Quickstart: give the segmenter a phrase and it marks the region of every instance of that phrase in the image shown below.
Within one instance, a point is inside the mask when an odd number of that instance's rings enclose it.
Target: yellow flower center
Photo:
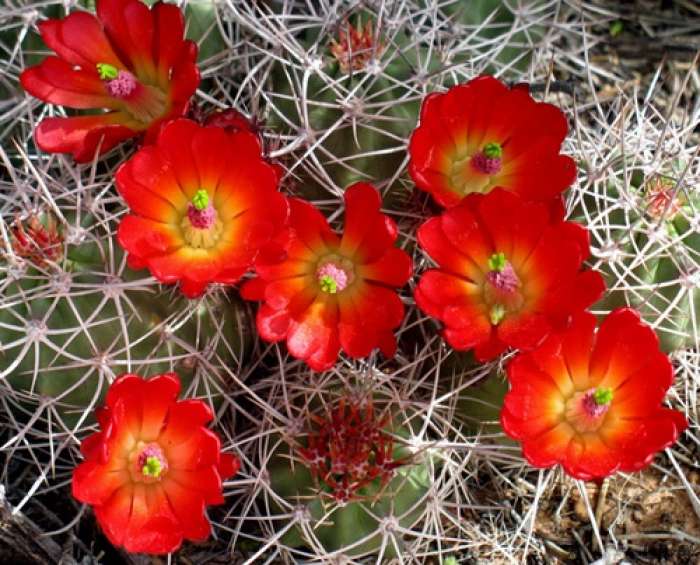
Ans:
[[[147,483],[159,482],[166,475],[169,468],[168,462],[163,451],[156,442],[146,443],[140,440],[129,456],[129,466],[132,479],[134,482]]]
[[[606,387],[600,388],[577,392],[570,397],[566,404],[564,412],[564,417],[573,428],[579,433],[585,433],[597,431],[601,426],[610,407],[613,399],[613,393],[612,389]]]
[[[180,224],[183,236],[189,247],[195,248],[208,249],[214,247],[219,240],[223,231],[223,224],[218,217],[218,214],[206,190],[200,189],[194,195],[188,206],[187,214],[183,218]]]

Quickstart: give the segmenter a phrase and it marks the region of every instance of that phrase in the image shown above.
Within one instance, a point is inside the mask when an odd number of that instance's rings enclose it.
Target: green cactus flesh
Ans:
[[[312,71],[302,84],[289,74],[296,71],[285,63],[279,63],[272,74],[271,103],[268,109],[269,125],[282,134],[291,129],[295,135],[307,136],[302,152],[313,148],[314,158],[294,169],[292,176],[297,178],[299,189],[306,198],[319,198],[327,195],[324,189],[331,183],[343,189],[352,183],[360,181],[382,183],[395,177],[405,158],[405,142],[416,125],[422,97],[415,89],[416,74],[421,67],[427,74],[439,68],[438,55],[429,52],[413,37],[401,30],[390,35],[377,25],[374,14],[362,12],[350,19],[349,26],[372,22],[375,35],[375,59],[367,63],[377,71],[367,68],[344,70],[328,48],[337,38],[338,27],[308,29],[300,41],[306,50],[319,52],[320,71]],[[397,183],[392,193],[403,190]],[[347,24],[338,22],[342,29]]]
[[[509,445],[517,444],[504,435],[500,422],[500,413],[505,395],[508,391],[508,384],[506,378],[494,372],[475,384],[464,389],[460,394],[457,401],[457,417],[464,422],[467,429],[471,435],[479,436],[482,442],[492,442]]]
[[[133,372],[146,376],[175,370],[180,376],[185,389],[192,383],[198,358],[217,357],[231,365],[242,356],[245,345],[243,337],[246,325],[239,323],[240,310],[222,298],[210,297],[200,303],[189,302],[177,293],[160,292],[151,284],[138,284],[144,277],[125,267],[121,274],[121,281],[115,281],[96,244],[89,243],[70,249],[63,271],[57,271],[48,278],[30,267],[19,279],[6,278],[3,282],[4,304],[0,312],[0,341],[4,347],[0,360],[0,373],[7,373],[7,381],[12,388],[31,398],[50,398],[67,423],[74,423],[86,409],[99,405],[109,384],[106,375]],[[116,252],[115,263],[122,260],[121,254]],[[203,394],[203,390],[190,390],[192,394]],[[56,287],[46,292],[46,284]]]
[[[592,307],[594,311],[606,312],[621,307],[630,306],[638,310],[643,319],[653,326],[658,336],[662,350],[668,353],[696,345],[698,336],[697,327],[700,316],[700,290],[691,278],[700,257],[700,235],[692,226],[688,218],[692,216],[692,207],[685,207],[671,218],[662,219],[645,217],[638,211],[646,207],[641,205],[626,213],[620,206],[607,213],[608,224],[621,227],[612,236],[617,256],[614,263],[604,262],[597,268],[605,278],[608,289],[602,299]],[[612,203],[621,197],[614,188],[610,187],[608,193]],[[638,176],[632,175],[633,188],[639,189],[643,182]],[[662,239],[652,236],[654,232],[661,235]]]
[[[272,490],[294,506],[304,505],[313,534],[327,552],[341,550],[348,555],[376,554],[382,545],[384,524],[391,524],[392,516],[401,529],[410,529],[424,513],[424,500],[430,488],[427,463],[419,462],[398,468],[392,480],[382,488],[379,479],[358,491],[359,500],[349,502],[342,506],[336,504],[331,512],[331,500],[325,487],[320,491],[309,470],[296,460],[292,466],[289,457],[276,454],[268,465]],[[292,548],[309,545],[302,528],[295,526],[284,535],[281,541]],[[386,544],[384,556],[388,558],[397,556],[393,542]],[[392,532],[400,550],[403,538],[399,532]],[[405,456],[406,451],[394,453],[396,457]]]

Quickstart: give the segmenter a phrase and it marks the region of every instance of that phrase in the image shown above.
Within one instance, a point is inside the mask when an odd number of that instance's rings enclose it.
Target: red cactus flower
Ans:
[[[367,21],[363,27],[360,21],[355,27],[346,20],[343,27],[339,29],[337,41],[331,40],[330,51],[339,63],[341,70],[346,73],[352,70],[357,71],[362,71],[370,60],[379,56],[384,47],[380,41],[375,41],[373,32],[372,21]]]
[[[200,126],[188,120],[179,119],[166,124],[155,144],[143,148],[118,169],[115,181],[119,192],[131,209],[131,214],[123,218],[118,228],[118,242],[129,252],[128,261],[132,268],[148,268],[157,279],[164,283],[180,282],[181,291],[190,298],[202,293],[210,282],[233,284],[247,271],[259,249],[284,227],[288,210],[286,200],[277,190],[277,171],[262,159],[258,137],[249,131],[225,132],[222,128]]]
[[[496,189],[486,195],[470,195],[459,205],[424,223],[418,230],[418,242],[440,266],[423,274],[415,291],[416,304],[427,314],[444,322],[444,338],[457,350],[474,350],[479,361],[494,358],[509,346],[529,350],[536,346],[553,330],[566,324],[572,314],[583,310],[600,297],[605,284],[599,273],[580,268],[589,253],[588,233],[583,227],[563,220],[549,205],[524,201],[519,195]]]
[[[63,255],[63,238],[58,229],[55,218],[49,214],[43,224],[37,215],[30,215],[26,222],[17,219],[10,230],[10,241],[14,255],[28,261],[38,268],[43,268],[49,263],[59,262]]]
[[[258,277],[247,282],[241,292],[246,299],[266,302],[258,310],[257,321],[258,331],[263,338],[273,342],[286,339],[289,352],[317,371],[329,369],[335,362],[341,347],[349,355],[356,358],[366,357],[377,346],[388,357],[395,353],[396,341],[392,331],[403,320],[404,308],[394,289],[403,286],[411,275],[412,265],[410,257],[403,251],[394,247],[397,231],[394,222],[380,212],[381,199],[377,191],[369,184],[357,183],[345,191],[345,229],[342,239],[334,233],[321,213],[311,205],[299,199],[290,199],[290,233],[283,250],[269,250],[258,257],[255,266]]]
[[[99,147],[100,154],[108,151],[123,140],[145,133],[148,141],[155,138],[162,123],[173,117],[182,115],[199,82],[199,72],[196,65],[197,45],[184,39],[184,21],[182,13],[176,6],[159,2],[151,10],[139,0],[97,0],[97,17],[86,12],[76,12],[61,20],[50,19],[38,24],[43,41],[59,55],[48,57],[38,65],[25,70],[20,77],[21,84],[27,92],[43,101],[76,109],[103,109],[108,111],[68,117],[46,117],[35,130],[35,141],[42,150],[51,153],[72,153],[77,162],[91,161]]]
[[[582,312],[576,315],[570,327],[561,333],[551,335],[541,346],[531,352],[518,354],[507,367],[510,389],[505,398],[501,414],[502,427],[508,435],[522,442],[523,454],[533,466],[545,468],[560,463],[569,475],[583,480],[599,479],[618,471],[628,472],[637,471],[650,463],[656,453],[674,443],[687,426],[686,418],[678,411],[662,407],[663,398],[673,382],[673,370],[668,358],[660,351],[657,337],[651,328],[642,322],[635,310],[619,309],[607,316],[596,333],[596,318],[591,314]]]
[[[313,415],[312,419],[316,425],[308,434],[306,446],[298,449],[299,454],[315,478],[330,488],[335,501],[341,505],[357,498],[360,489],[379,479],[382,485],[386,484],[394,477],[395,469],[407,463],[408,458],[394,458],[394,440],[384,430],[390,422],[388,415],[379,419],[375,413],[372,399],[348,400],[341,398],[335,410],[325,418]]]
[[[204,426],[212,419],[212,412],[204,402],[197,400],[176,401],[180,390],[180,382],[176,374],[159,375],[148,380],[127,373],[116,380],[107,393],[106,406],[98,410],[97,415],[101,430],[86,438],[80,446],[86,460],[75,469],[72,484],[73,496],[80,501],[93,506],[97,520],[110,541],[130,552],[161,554],[176,551],[184,539],[200,541],[209,537],[211,528],[205,513],[206,505],[223,503],[222,480],[234,475],[241,465],[234,456],[221,453],[219,437]]]
[[[559,154],[561,144],[568,132],[567,120],[561,111],[553,105],[535,102],[524,87],[510,88],[491,76],[483,76],[452,88],[447,93],[432,93],[423,101],[419,126],[412,135],[409,146],[410,160],[409,171],[418,188],[430,193],[438,203],[446,207],[457,205],[467,194],[488,192],[497,186],[531,200],[551,200],[573,183],[576,173],[575,163],[571,158]]]

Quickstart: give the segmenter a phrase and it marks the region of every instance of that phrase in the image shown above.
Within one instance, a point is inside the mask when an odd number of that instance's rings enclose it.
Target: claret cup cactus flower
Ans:
[[[586,480],[603,478],[619,470],[629,472],[638,470],[649,464],[657,453],[676,441],[688,425],[683,413],[661,406],[673,378],[673,367],[666,355],[660,352],[656,335],[631,309],[619,309],[610,314],[596,331],[596,318],[586,312],[576,315],[570,329],[549,338],[537,349],[519,355],[509,363],[507,371],[511,388],[505,398],[500,419],[507,434],[523,443],[523,453],[532,466],[547,467],[559,463],[569,475]]]
[[[204,511],[207,505],[223,503],[222,481],[234,475],[241,464],[231,454],[222,454],[218,436],[204,427],[213,418],[212,412],[204,402],[197,400],[177,401],[181,383],[175,374],[158,375],[148,380],[128,374],[120,377],[112,384],[106,398],[106,406],[97,414],[101,430],[85,439],[80,446],[85,459],[75,470],[72,483],[73,495],[79,500],[93,506],[98,520],[109,540],[131,552],[166,553],[175,551],[184,539],[203,540],[210,536],[211,527]]]
[[[181,10],[174,5],[158,2],[151,10],[139,0],[97,0],[97,16],[84,12],[75,12],[60,20],[47,20],[39,24],[43,40],[58,55],[48,57],[39,64],[24,71],[21,76],[21,84],[28,93],[44,101],[70,108],[102,111],[66,117],[51,117],[43,119],[34,132],[35,141],[42,150],[52,153],[71,153],[78,162],[91,161],[97,152],[104,153],[128,138],[143,135],[149,140],[154,140],[162,124],[168,119],[183,114],[199,82],[196,44],[184,39],[184,20]]]
[[[544,201],[557,197],[574,182],[577,168],[570,156],[560,155],[560,148],[568,130],[567,121],[563,113],[553,105],[534,101],[524,86],[509,88],[500,81],[490,76],[482,76],[452,88],[447,93],[431,93],[422,103],[419,126],[412,134],[409,149],[411,159],[409,171],[417,187],[428,192],[443,206],[453,206],[472,193],[487,193],[497,186],[528,199]]]
[[[412,274],[412,263],[408,254],[394,246],[398,235],[395,223],[379,211],[381,201],[378,192],[369,184],[359,183],[348,188],[345,194],[345,228],[341,237],[334,233],[321,213],[311,205],[298,199],[290,200],[290,234],[282,245],[276,245],[260,254],[255,263],[257,277],[247,282],[242,291],[245,299],[265,301],[258,311],[257,324],[261,336],[268,341],[286,340],[290,354],[305,361],[311,368],[321,371],[334,366],[341,348],[352,357],[365,357],[378,347],[387,358],[393,356],[397,345],[392,331],[402,322],[405,308],[395,290],[404,285]]]
[[[288,211],[286,200],[277,190],[278,177],[276,169],[263,160],[258,136],[246,130],[228,131],[212,126],[200,126],[189,120],[181,119],[168,123],[154,145],[143,148],[121,166],[116,176],[117,189],[133,212],[120,221],[118,240],[127,252],[130,266],[137,269],[147,267],[159,281],[166,283],[180,282],[180,290],[188,297],[201,296],[209,283],[235,283],[251,266],[260,249],[285,227]]]
[[[560,214],[544,203],[528,202],[518,195],[497,188],[486,195],[470,195],[460,204],[425,222],[418,230],[418,242],[438,264],[438,268],[425,271],[415,291],[416,304],[427,314],[444,323],[443,336],[457,350],[473,350],[479,360],[493,359],[508,347],[530,349],[540,344],[546,336],[567,326],[571,315],[584,310],[602,295],[604,284],[598,272],[582,269],[582,262],[590,255],[587,232],[579,225],[563,221]]]
[[[613,559],[601,551],[614,545],[620,560],[648,561],[639,532],[668,522],[658,514],[692,508],[700,333],[700,213],[696,69],[671,39],[692,15],[689,2],[659,3],[662,17],[638,21],[606,2],[413,0],[17,0],[0,4],[0,122],[0,450],[7,507],[1,529],[36,530],[45,562],[147,561],[128,553],[150,554],[167,563],[518,563]],[[650,31],[665,56],[657,73],[633,50]],[[675,519],[664,548],[687,545]],[[0,542],[0,562],[25,562],[6,551]]]

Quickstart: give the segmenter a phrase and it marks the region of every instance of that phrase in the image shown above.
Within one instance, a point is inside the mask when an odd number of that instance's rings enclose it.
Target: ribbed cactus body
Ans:
[[[697,266],[700,259],[700,234],[692,222],[693,204],[680,204],[684,197],[655,201],[648,196],[648,185],[659,180],[652,177],[645,180],[641,174],[632,174],[629,192],[637,198],[635,205],[626,210],[619,206],[606,211],[605,222],[612,227],[608,247],[601,252],[610,258],[598,267],[606,279],[608,291],[594,309],[605,311],[624,306],[631,306],[639,310],[644,319],[654,326],[663,350],[668,353],[697,344],[700,317],[700,290],[697,283]],[[607,196],[611,204],[622,202],[629,197],[610,186]],[[668,181],[666,188],[670,195],[674,191],[673,182]],[[588,214],[595,214],[595,206],[589,202]]]
[[[646,262],[643,270],[637,268],[634,272],[645,283],[642,288],[630,294],[629,302],[638,309],[646,320],[652,324],[662,316],[667,322],[658,326],[656,330],[663,350],[669,352],[696,345],[697,337],[696,329],[700,321],[700,289],[694,277],[698,277],[697,262],[700,257],[700,234],[692,228],[687,218],[680,214],[671,220],[661,222],[660,229],[666,229],[667,246],[670,242],[672,252],[654,257],[653,251],[650,255],[652,259]],[[654,242],[644,237],[640,247],[653,250],[655,246]]]
[[[87,240],[78,246],[69,245],[66,258],[55,266],[47,266],[40,271],[28,263],[18,279],[8,275],[3,282],[3,299],[0,309],[0,341],[3,346],[0,369],[13,389],[28,397],[53,402],[67,421],[73,421],[87,409],[99,405],[113,376],[125,372],[135,372],[145,376],[177,370],[185,388],[190,385],[199,367],[206,372],[206,362],[224,362],[232,366],[240,359],[245,345],[243,336],[249,331],[238,308],[221,295],[210,296],[200,302],[190,302],[176,292],[161,291],[141,272],[136,272],[123,265],[125,259],[116,242],[112,242],[112,256],[104,257],[108,242],[93,243]],[[191,391],[195,394],[205,394],[206,390],[197,386]]]
[[[405,143],[417,123],[423,86],[427,85],[429,74],[439,68],[439,55],[420,44],[407,27],[400,23],[400,16],[359,9],[346,19],[342,18],[305,30],[298,39],[298,48],[308,55],[301,69],[294,65],[295,53],[282,54],[282,59],[273,69],[269,88],[268,125],[281,135],[293,135],[302,140],[298,155],[306,153],[313,155],[301,162],[287,161],[298,192],[305,197],[315,199],[328,197],[329,187],[335,187],[336,192],[358,181],[377,183],[382,187],[395,185],[405,159]]]
[[[500,422],[500,413],[505,395],[508,391],[508,383],[504,376],[494,370],[490,374],[473,385],[466,388],[461,392],[457,400],[456,410],[459,420],[464,422],[470,435],[479,436],[484,443],[494,442],[513,445],[515,443],[504,435]]]
[[[294,505],[303,509],[302,514],[314,536],[327,552],[339,550],[348,555],[377,554],[381,547],[386,529],[393,530],[397,528],[411,529],[424,514],[424,500],[430,488],[430,476],[425,462],[410,463],[396,469],[394,478],[382,486],[379,479],[357,491],[358,499],[342,505],[336,505],[330,496],[330,489],[319,486],[305,466],[297,461],[292,468],[288,457],[279,456],[275,456],[268,466],[273,491]],[[302,526],[295,526],[280,540],[288,547],[297,547],[312,545]],[[397,556],[396,547],[389,543],[384,550],[384,556],[388,558]],[[393,531],[399,546],[399,553],[403,553],[401,532]],[[395,458],[407,456],[409,451],[400,447],[395,453]]]

